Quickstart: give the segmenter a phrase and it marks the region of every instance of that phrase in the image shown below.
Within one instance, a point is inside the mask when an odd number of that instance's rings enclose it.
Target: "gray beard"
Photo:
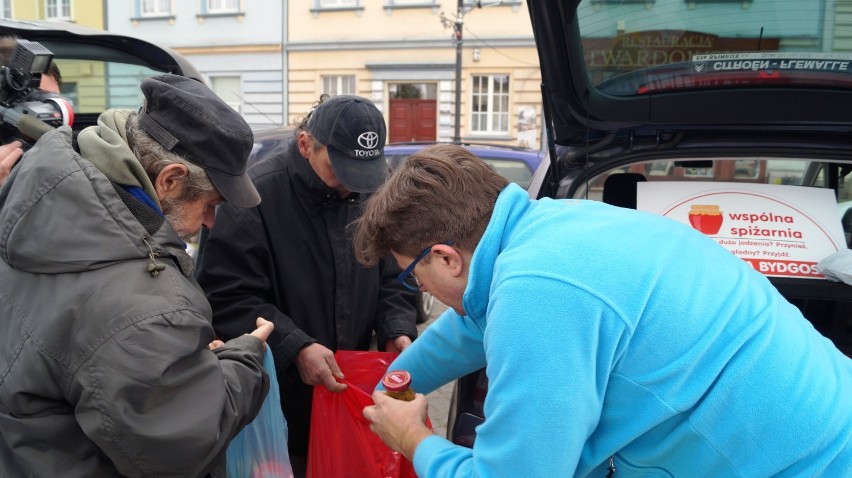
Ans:
[[[166,198],[161,201],[164,216],[173,229],[175,230],[183,242],[188,242],[200,232],[198,231],[190,231],[186,225],[184,209],[185,201]]]

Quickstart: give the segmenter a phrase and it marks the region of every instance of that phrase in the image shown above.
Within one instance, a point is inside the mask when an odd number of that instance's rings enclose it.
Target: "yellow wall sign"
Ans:
[[[768,276],[811,278],[823,278],[816,266],[820,260],[837,251],[847,247],[837,212],[837,203],[832,190],[797,186],[739,183],[699,182],[649,182],[638,183],[637,198],[637,209],[656,213],[688,225],[708,236],[737,256],[749,263],[753,268]]]

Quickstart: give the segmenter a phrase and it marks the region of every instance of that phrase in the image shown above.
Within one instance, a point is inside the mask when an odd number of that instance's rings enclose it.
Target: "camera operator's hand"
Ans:
[[[22,143],[18,141],[14,141],[10,143],[0,146],[0,185],[4,184],[10,173],[12,168],[23,155]]]

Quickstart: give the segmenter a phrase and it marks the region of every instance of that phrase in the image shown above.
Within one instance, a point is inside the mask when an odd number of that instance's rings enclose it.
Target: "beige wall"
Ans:
[[[74,0],[72,5],[74,22],[80,25],[102,29],[104,28],[104,18],[103,1],[99,0]]]
[[[38,2],[34,2],[31,0],[13,0],[11,3],[13,19],[40,19],[39,12],[43,5]]]
[[[313,14],[310,10],[311,1],[289,1],[290,26],[289,39],[295,41],[316,40],[321,38],[328,41],[337,40],[351,40],[356,32],[359,40],[384,40],[390,38],[398,38],[449,35],[449,30],[443,31],[438,14],[433,13],[431,8],[415,9],[396,9],[386,15],[384,8],[385,0],[363,0],[364,8],[360,15],[351,11],[336,11]]]
[[[94,28],[103,29],[104,23],[104,19],[103,0],[73,0],[71,4],[72,14],[72,22],[80,25]],[[35,20],[44,19],[45,11],[43,0],[12,0],[12,14],[15,19],[30,20]]]
[[[440,140],[448,140],[447,131],[452,132],[455,119],[454,70],[456,51],[452,38],[453,30],[442,26],[441,13],[450,20],[455,20],[457,0],[442,0],[436,8],[394,9],[389,12],[385,7],[388,0],[361,0],[362,10],[358,12],[350,10],[311,12],[312,2],[288,2],[288,110],[291,123],[307,113],[320,94],[322,75],[356,75],[356,94],[372,99],[387,113],[388,83],[418,82],[417,77],[383,82],[366,65],[443,65],[443,73],[452,75],[442,81],[445,87],[443,100],[439,95],[439,109],[449,110],[449,125],[438,126]],[[463,140],[518,145],[518,113],[522,108],[535,110],[537,129],[541,126],[540,74],[526,2],[518,6],[502,6],[471,10],[464,15],[461,94],[462,102],[461,135]],[[471,135],[469,127],[471,77],[480,74],[508,74],[510,78],[510,125],[508,135],[491,138]],[[473,61],[473,49],[479,49],[479,61]],[[530,146],[539,147],[537,134],[536,139]]]
[[[454,21],[457,7],[457,0],[440,0],[435,7],[386,9],[387,0],[361,0],[362,9],[360,13],[347,10],[312,13],[311,8],[312,0],[288,1],[289,37],[292,41],[314,40],[321,38],[327,40],[351,40],[356,32],[360,40],[378,40],[433,37],[450,37],[453,31],[442,26],[441,13],[449,20]],[[464,25],[479,36],[507,36],[532,35],[527,5],[523,2],[518,6],[498,6],[471,10],[464,15]]]

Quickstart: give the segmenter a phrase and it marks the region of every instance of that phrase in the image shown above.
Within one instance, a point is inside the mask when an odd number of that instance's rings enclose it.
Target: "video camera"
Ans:
[[[0,121],[0,138],[4,144],[19,139],[26,149],[43,134],[59,126],[73,124],[73,109],[70,101],[60,95],[39,89],[41,77],[48,69],[54,54],[40,43],[19,39],[7,65],[0,66]]]

